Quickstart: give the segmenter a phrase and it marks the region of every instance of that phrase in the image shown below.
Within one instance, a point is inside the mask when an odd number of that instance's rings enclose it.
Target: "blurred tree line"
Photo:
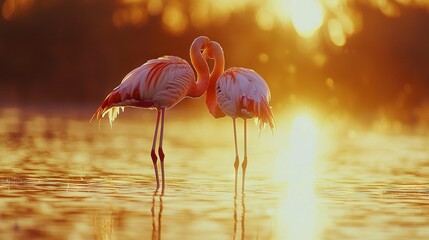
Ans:
[[[345,112],[364,120],[372,120],[376,115],[381,113],[408,123],[416,122],[429,106],[429,14],[427,9],[414,7],[401,7],[401,15],[397,17],[386,17],[379,10],[358,2],[354,6],[362,14],[362,29],[350,37],[344,47],[338,47],[327,41],[323,27],[316,43],[300,38],[292,28],[278,27],[271,30],[261,30],[250,17],[257,9],[250,7],[239,13],[233,13],[224,24],[212,24],[203,29],[190,27],[182,34],[173,34],[163,29],[160,16],[150,17],[145,24],[116,27],[112,21],[113,12],[122,5],[119,1],[88,0],[60,1],[36,0],[31,8],[11,19],[0,18],[0,99],[3,103],[90,103],[95,105],[101,101],[111,89],[117,86],[126,74],[149,59],[168,54],[179,56],[189,61],[189,45],[196,36],[206,35],[222,44],[226,57],[226,67],[241,66],[254,69],[266,79],[272,90],[273,108],[286,109],[295,105],[311,105],[328,112]]]

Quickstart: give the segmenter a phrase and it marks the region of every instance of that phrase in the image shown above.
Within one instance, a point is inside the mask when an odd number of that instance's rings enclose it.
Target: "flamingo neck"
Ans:
[[[191,86],[191,87],[188,91],[187,96],[192,98],[196,98],[202,96],[207,89],[209,84],[209,68],[207,63],[204,59],[201,53],[201,50],[206,49],[210,41],[207,37],[201,36],[194,40],[190,48],[190,55],[191,61],[197,73],[197,82]]]
[[[224,117],[225,115],[219,107],[216,98],[216,83],[220,76],[223,74],[225,65],[224,53],[220,45],[216,42],[212,41],[209,46],[208,53],[209,57],[214,59],[214,66],[213,70],[210,75],[209,79],[209,83],[206,96],[206,104],[210,113],[216,118]]]

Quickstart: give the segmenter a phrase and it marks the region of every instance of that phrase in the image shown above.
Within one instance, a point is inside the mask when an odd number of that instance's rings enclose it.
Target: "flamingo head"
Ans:
[[[223,55],[223,50],[220,44],[214,41],[210,41],[209,45],[205,51],[205,57],[207,57],[211,59],[215,59],[217,57],[215,56]]]

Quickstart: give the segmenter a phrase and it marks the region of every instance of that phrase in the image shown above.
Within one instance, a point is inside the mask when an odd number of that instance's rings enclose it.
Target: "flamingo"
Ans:
[[[133,70],[125,76],[120,84],[108,95],[94,114],[91,120],[95,117],[100,121],[107,113],[111,127],[113,122],[118,115],[121,108],[123,112],[125,107],[130,107],[157,110],[156,124],[155,128],[151,153],[151,157],[154,167],[156,182],[156,189],[159,189],[159,180],[157,162],[157,156],[155,152],[158,129],[161,120],[158,154],[160,159],[162,178],[162,189],[165,188],[164,160],[165,156],[162,146],[163,141],[165,110],[172,107],[186,97],[197,98],[203,95],[208,87],[209,83],[209,68],[202,54],[207,47],[210,41],[208,37],[200,36],[195,39],[191,45],[190,50],[190,55],[191,61],[197,73],[197,81],[195,81],[195,75],[190,65],[183,59],[173,56],[164,56],[157,59],[152,59]]]
[[[242,192],[244,192],[245,177],[247,165],[247,119],[256,118],[259,124],[260,129],[267,124],[273,129],[274,127],[274,117],[269,104],[270,96],[270,91],[268,86],[264,79],[257,73],[250,69],[235,67],[230,68],[224,72],[224,53],[220,45],[216,41],[211,41],[208,47],[204,53],[207,58],[214,59],[215,64],[210,76],[210,81],[206,96],[206,104],[210,113],[216,118],[220,118],[227,115],[233,119],[233,125],[235,148],[235,160],[234,164],[235,172],[235,191],[237,191],[237,178],[239,163],[239,157],[237,143],[236,118],[241,118],[244,122],[244,158],[242,164]]]

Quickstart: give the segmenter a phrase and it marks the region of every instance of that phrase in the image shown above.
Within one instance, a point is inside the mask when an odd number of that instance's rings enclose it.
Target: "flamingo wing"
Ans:
[[[165,56],[160,58],[147,61],[146,63],[133,70],[125,76],[120,84],[107,96],[93,116],[100,120],[108,113],[110,125],[118,115],[120,109],[124,110],[124,107],[151,108],[169,108],[173,106],[184,98],[191,84],[195,82],[195,77],[192,69],[186,61],[180,58],[172,56]]]
[[[264,124],[268,124],[272,129],[274,126],[274,118],[269,105],[270,93],[268,86],[261,76],[251,69],[241,68],[230,68],[224,72],[224,74],[217,80],[216,91],[217,101],[222,111],[229,116],[233,118],[239,117],[244,118],[251,118],[255,117],[259,123],[260,127],[264,126]]]

